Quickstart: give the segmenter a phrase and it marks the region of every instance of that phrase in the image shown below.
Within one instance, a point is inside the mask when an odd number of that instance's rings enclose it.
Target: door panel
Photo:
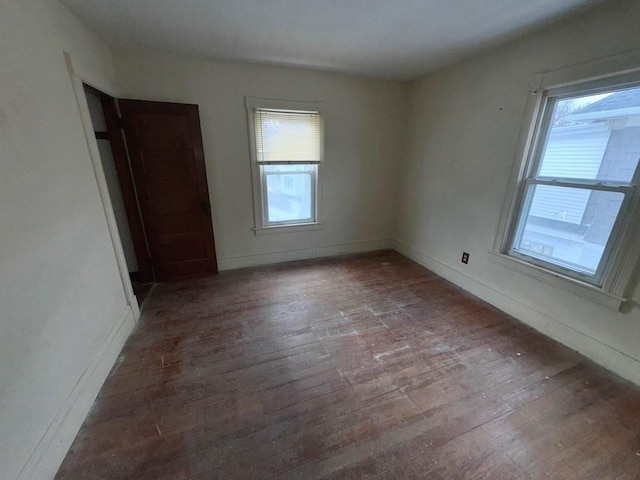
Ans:
[[[138,268],[138,280],[143,283],[153,282],[153,273],[146,241],[144,228],[139,210],[135,187],[131,174],[127,151],[121,129],[115,99],[107,95],[101,94],[102,105],[109,139],[111,146],[120,188],[135,252]]]
[[[156,280],[165,281],[194,277],[217,273],[213,232],[198,110],[197,105],[127,100],[120,100],[120,106],[132,169]]]
[[[197,177],[193,155],[191,151],[175,151],[157,151],[153,153],[153,161],[145,161],[145,169],[148,175],[154,181],[174,181],[176,180],[187,181]]]
[[[201,202],[197,189],[197,183],[193,182],[182,182],[178,181],[168,182],[155,182],[151,181],[148,191],[148,195],[155,210],[155,214],[160,217],[159,231],[162,231],[164,221],[166,216],[184,215],[193,212],[194,208],[199,207]]]
[[[191,234],[187,235],[175,235],[170,238],[162,236],[159,250],[160,260],[169,263],[187,261],[194,257],[204,257],[207,255],[206,246],[206,239],[203,235],[199,236],[196,234]]]

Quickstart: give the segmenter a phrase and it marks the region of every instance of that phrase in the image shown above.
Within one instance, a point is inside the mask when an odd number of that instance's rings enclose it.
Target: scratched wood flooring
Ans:
[[[157,286],[147,301],[141,322],[125,348],[58,473],[57,480],[74,479],[307,479],[633,479],[640,478],[640,390],[599,368],[571,350],[552,341],[396,253],[378,253],[226,272],[214,277]]]

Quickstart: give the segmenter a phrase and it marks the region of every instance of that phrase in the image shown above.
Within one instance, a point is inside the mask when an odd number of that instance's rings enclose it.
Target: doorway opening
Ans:
[[[92,124],[119,233],[131,282],[140,307],[152,289],[154,280],[149,258],[144,230],[137,202],[137,196],[133,182],[118,112],[116,99],[92,87],[85,84],[84,88]]]

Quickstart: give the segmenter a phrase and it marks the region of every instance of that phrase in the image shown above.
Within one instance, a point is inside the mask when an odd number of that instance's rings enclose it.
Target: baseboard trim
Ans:
[[[346,254],[388,249],[392,247],[393,240],[389,239],[377,240],[361,241],[343,244],[316,247],[278,252],[251,255],[219,258],[218,263],[219,270],[229,270],[253,266],[279,263],[321,257],[325,257]]]
[[[82,374],[59,411],[46,430],[44,434],[18,475],[17,480],[37,480],[53,479],[81,426],[90,410],[92,405],[136,322],[132,308],[128,305],[119,320],[110,332],[105,341],[103,350],[99,350]]]
[[[396,251],[464,289],[469,292],[544,334],[578,352],[605,368],[626,379],[640,386],[640,361],[562,322],[528,306],[509,296],[481,282],[458,271],[403,242],[394,239],[392,248]]]

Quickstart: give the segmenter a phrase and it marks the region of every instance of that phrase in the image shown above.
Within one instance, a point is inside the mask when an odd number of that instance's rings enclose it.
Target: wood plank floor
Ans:
[[[222,273],[218,276],[157,286],[148,298],[141,321],[109,377],[57,475],[56,479],[305,479],[640,479],[640,390],[392,251],[366,255],[302,262]]]

